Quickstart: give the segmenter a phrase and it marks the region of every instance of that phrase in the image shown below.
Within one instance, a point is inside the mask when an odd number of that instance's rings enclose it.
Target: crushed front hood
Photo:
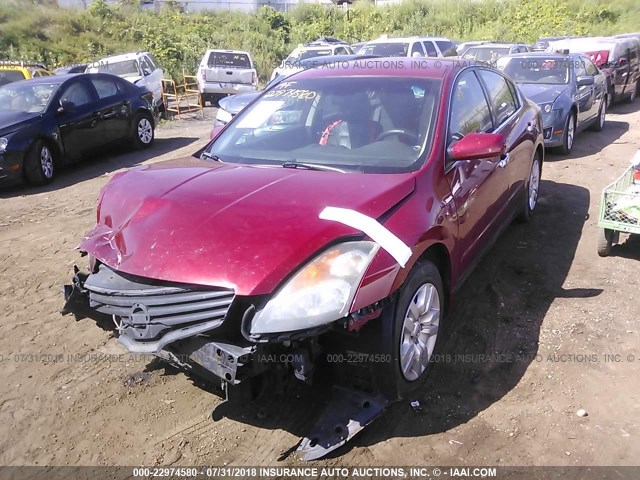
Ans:
[[[232,288],[240,295],[269,294],[293,271],[333,240],[341,236],[360,233],[340,223],[318,219],[320,212],[327,206],[350,208],[377,219],[414,190],[414,177],[410,174],[389,175],[340,173],[228,164],[198,160],[190,158],[147,165],[116,175],[103,189],[100,196],[97,225],[83,239],[79,247],[114,269],[135,275],[174,282]]]

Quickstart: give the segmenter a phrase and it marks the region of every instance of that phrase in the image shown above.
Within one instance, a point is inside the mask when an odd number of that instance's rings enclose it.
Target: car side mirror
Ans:
[[[623,66],[627,64],[628,62],[627,58],[623,57],[621,57],[618,61],[619,66]]]
[[[60,105],[57,111],[59,114],[71,112],[75,110],[75,105],[72,101],[60,100]]]
[[[143,68],[142,72],[143,74],[143,76],[147,76],[151,75],[151,71],[149,69]]]
[[[586,76],[581,76],[577,77],[577,81],[576,82],[578,87],[588,86],[594,84],[594,79],[592,76],[588,76],[584,75]]]
[[[505,137],[503,134],[491,133],[469,133],[447,149],[449,159],[454,161],[465,160],[477,160],[501,156],[506,150]]]

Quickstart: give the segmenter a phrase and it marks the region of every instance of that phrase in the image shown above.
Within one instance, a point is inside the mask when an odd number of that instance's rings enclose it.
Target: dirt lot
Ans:
[[[398,404],[351,443],[317,465],[637,465],[640,454],[640,300],[640,242],[631,240],[615,248],[611,258],[596,256],[597,217],[600,191],[621,172],[640,145],[640,100],[634,106],[620,105],[612,110],[603,133],[580,133],[571,157],[547,156],[539,210],[532,224],[512,226],[464,286],[449,322],[450,335],[442,350],[451,357],[439,360],[421,396],[423,412],[416,412],[406,403]],[[94,221],[96,195],[114,172],[136,165],[193,153],[208,135],[212,121],[185,120],[160,127],[153,149],[142,152],[111,152],[63,173],[52,186],[38,189],[23,187],[0,191],[0,362],[3,379],[0,392],[0,465],[223,465],[291,465],[300,463],[294,455],[278,460],[310,426],[320,407],[309,408],[304,397],[281,400],[278,407],[258,414],[252,406],[235,411],[215,423],[208,415],[221,400],[219,395],[159,362],[125,357],[127,361],[94,361],[89,355],[125,353],[110,333],[97,328],[94,322],[61,315],[61,284],[68,282],[74,263],[84,264],[74,249]],[[575,414],[580,407],[589,413],[582,419]],[[605,354],[618,355],[618,361],[605,361]],[[466,358],[454,357],[460,353],[473,354]]]

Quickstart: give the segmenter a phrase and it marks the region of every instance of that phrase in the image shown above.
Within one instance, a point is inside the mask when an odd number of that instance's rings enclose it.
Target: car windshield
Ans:
[[[345,171],[378,172],[403,172],[415,169],[423,151],[430,146],[438,100],[440,96],[441,81],[432,79],[365,76],[285,80],[269,90],[248,108],[241,112],[207,148],[204,157],[219,159],[224,162],[278,166],[285,164],[311,164],[318,169],[338,168]]]
[[[332,49],[313,49],[311,50],[301,49],[291,53],[285,61],[286,64],[292,66],[297,62],[308,59],[316,57],[332,55]]]
[[[503,58],[498,61],[497,67],[501,70],[515,82],[520,83],[547,84],[568,84],[569,80],[569,61],[564,58],[524,57],[518,57],[516,58]]]
[[[376,42],[376,43],[365,44],[358,53],[363,54],[377,55],[383,57],[406,57],[409,47],[409,43],[392,42],[386,43],[380,43]]]
[[[33,81],[23,81],[25,82],[11,83],[0,87],[0,111],[9,112],[38,113],[42,113],[45,109],[51,97],[60,84],[58,83],[33,83]]]
[[[509,54],[510,48],[508,47],[489,47],[478,46],[469,48],[462,58],[475,60],[485,62],[494,62],[501,57]]]
[[[108,73],[122,77],[136,77],[141,75],[138,62],[137,60],[127,60],[118,62],[108,61],[101,62],[97,70],[99,73]]]
[[[251,63],[247,54],[230,52],[211,52],[208,58],[207,63],[208,67],[219,67],[242,68],[251,68]]]

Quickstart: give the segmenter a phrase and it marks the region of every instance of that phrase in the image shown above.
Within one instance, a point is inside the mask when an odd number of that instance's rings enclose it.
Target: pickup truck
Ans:
[[[257,72],[254,66],[251,56],[248,52],[228,50],[207,50],[200,64],[198,71],[198,87],[203,107],[207,100],[212,104],[220,97],[225,95],[257,91]]]

